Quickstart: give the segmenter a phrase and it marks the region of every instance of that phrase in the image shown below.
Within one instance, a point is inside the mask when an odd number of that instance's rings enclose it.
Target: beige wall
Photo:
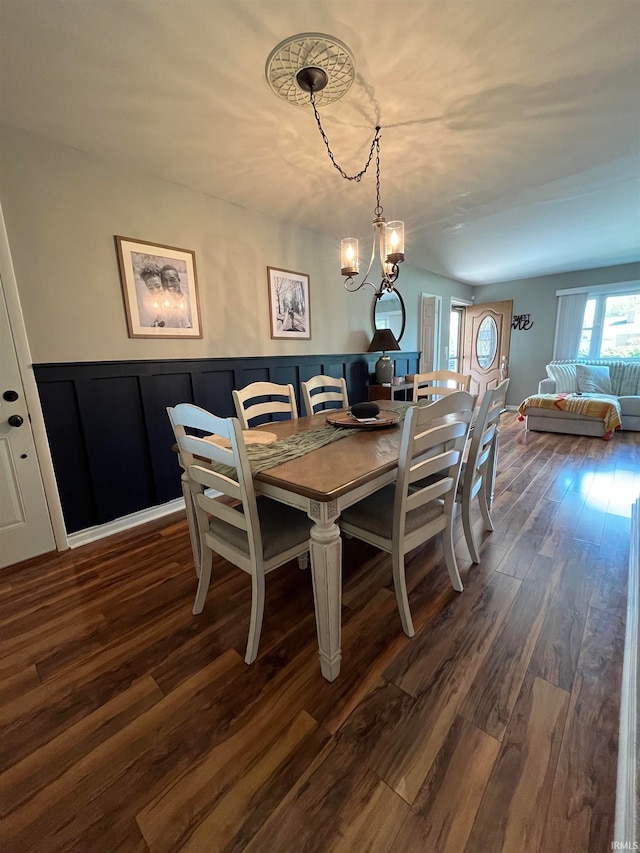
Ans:
[[[264,216],[5,125],[0,125],[0,194],[34,363],[108,360],[195,358],[366,351],[371,337],[372,290],[368,287],[353,295],[345,292],[339,272],[339,241]],[[203,340],[129,339],[113,235],[195,250],[204,336]],[[270,339],[266,276],[267,265],[303,272],[310,275],[312,340],[308,341],[275,341]],[[410,316],[402,345],[405,350],[417,349],[417,314],[420,292],[468,295],[472,288],[404,265],[399,284]]]
[[[0,193],[32,355],[35,363],[109,360],[195,358],[366,351],[371,338],[373,293],[370,287],[351,295],[344,290],[339,272],[339,241],[232,205],[114,163],[0,124]],[[552,352],[557,289],[638,280],[640,266],[635,264],[473,287],[403,264],[399,284],[408,314],[402,348],[410,351],[418,349],[420,294],[441,295],[443,319],[441,365],[448,336],[448,309],[451,297],[487,302],[502,299],[514,300],[514,314],[530,313],[534,328],[512,333],[510,404],[535,391]],[[113,237],[118,235],[196,250],[204,338],[200,340],[129,339]],[[310,274],[312,337],[311,341],[275,341],[270,339],[266,276],[267,264]]]

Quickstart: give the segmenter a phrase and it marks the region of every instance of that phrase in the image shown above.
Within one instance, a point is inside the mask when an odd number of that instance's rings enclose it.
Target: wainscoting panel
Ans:
[[[215,373],[208,383],[202,382],[204,394],[194,393],[192,373],[187,372],[171,374],[158,374],[140,377],[140,385],[143,409],[145,414],[145,427],[148,447],[153,449],[150,456],[150,463],[155,453],[173,444],[174,440],[166,412],[167,400],[191,402],[195,399],[214,400],[215,396],[211,392],[210,388],[215,385]],[[176,467],[172,465],[155,465],[151,464],[154,493],[153,505],[169,502],[176,497]],[[203,409],[208,407],[203,403]]]
[[[231,368],[218,370],[207,368],[192,374],[193,392],[192,402],[197,400],[200,406],[208,411],[214,412],[221,417],[231,417],[236,415],[232,397],[232,389],[241,387],[255,380],[252,379],[240,385],[236,384],[237,379],[235,371]],[[183,402],[191,401],[184,397]]]
[[[33,365],[39,391],[68,534],[80,531],[180,497],[180,470],[172,446],[174,442],[165,407],[182,402],[191,402],[224,417],[235,415],[231,391],[259,380],[295,385],[300,415],[305,415],[300,382],[321,373],[346,379],[350,402],[367,400],[367,389],[378,353],[161,361],[103,362]],[[401,375],[418,371],[419,352],[390,354],[396,363],[396,374]]]
[[[98,515],[84,433],[79,411],[76,391],[77,385],[74,380],[62,378],[56,381],[38,383],[39,394],[44,415],[48,440],[53,460],[60,497],[68,533],[95,525]]]
[[[79,407],[99,519],[110,515],[114,494],[118,494],[118,507],[122,514],[129,514],[157,502],[154,493],[145,416],[138,375],[115,377],[100,377],[83,384],[83,392],[79,397]]]

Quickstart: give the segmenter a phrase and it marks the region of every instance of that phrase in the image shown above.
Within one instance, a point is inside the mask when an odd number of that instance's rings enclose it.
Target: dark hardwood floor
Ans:
[[[510,411],[504,417],[494,510],[495,532],[482,532],[482,564],[472,567],[459,525],[456,546],[465,589],[460,595],[451,590],[439,541],[414,551],[407,565],[416,636],[410,641],[402,632],[391,581],[390,558],[351,539],[344,546],[342,673],[332,685],[320,677],[310,575],[293,562],[268,577],[266,611],[258,660],[250,667],[243,662],[250,608],[249,578],[221,560],[214,561],[214,579],[202,616],[191,616],[196,583],[185,520],[181,515],[66,553],[37,559],[0,572],[0,849],[4,851],[261,851],[507,852],[609,851],[613,835],[619,702],[622,667],[631,504],[640,492],[640,433],[617,433],[611,441],[529,432]]]

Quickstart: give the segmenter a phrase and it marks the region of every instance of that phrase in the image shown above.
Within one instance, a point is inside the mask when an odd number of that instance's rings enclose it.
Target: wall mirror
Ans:
[[[400,342],[405,329],[406,316],[404,303],[399,292],[395,289],[391,291],[385,291],[380,294],[376,294],[373,305],[373,322],[374,330],[386,328],[390,329],[393,333],[397,341]]]

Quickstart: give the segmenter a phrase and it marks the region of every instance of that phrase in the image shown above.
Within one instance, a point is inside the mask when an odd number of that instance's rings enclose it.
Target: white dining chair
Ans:
[[[397,480],[343,511],[339,523],[342,531],[391,554],[395,592],[403,629],[408,636],[413,636],[414,631],[407,594],[404,562],[406,554],[435,536],[441,533],[446,565],[452,585],[457,591],[463,590],[453,546],[453,518],[456,493],[464,449],[470,426],[475,397],[467,392],[458,391],[427,406],[410,406],[406,413],[402,429]],[[415,488],[416,481],[426,481],[421,488]]]
[[[471,521],[471,508],[473,498],[477,496],[482,517],[487,531],[495,528],[490,514],[493,480],[497,456],[500,417],[505,407],[509,378],[506,378],[494,389],[486,390],[483,396],[477,418],[474,423],[467,460],[463,462],[456,498],[456,502],[460,505],[465,538],[473,563],[480,563],[479,551],[473,536]]]
[[[280,384],[263,381],[252,383],[240,390],[234,389],[232,393],[237,417],[244,429],[250,428],[250,421],[260,416],[278,414],[288,414],[292,419],[299,417],[294,389],[292,384]]]
[[[421,374],[415,374],[413,378],[413,402],[425,397],[435,399],[461,391],[470,391],[471,376],[447,370],[439,370]]]
[[[347,389],[344,378],[337,378],[324,375],[317,375],[308,380],[301,382],[306,414],[311,415],[319,411],[332,408],[347,409],[349,405]]]
[[[202,612],[210,583],[213,551],[251,576],[252,598],[249,632],[245,660],[248,665],[256,659],[260,637],[264,610],[266,574],[295,558],[307,555],[312,522],[303,512],[263,496],[256,497],[241,425],[236,418],[220,418],[194,405],[183,403],[167,410],[178,444],[181,462],[186,474],[193,502],[200,547],[200,572],[193,610],[194,616]],[[225,503],[209,495],[208,490],[227,496],[231,501]],[[206,439],[191,431],[208,434]]]

